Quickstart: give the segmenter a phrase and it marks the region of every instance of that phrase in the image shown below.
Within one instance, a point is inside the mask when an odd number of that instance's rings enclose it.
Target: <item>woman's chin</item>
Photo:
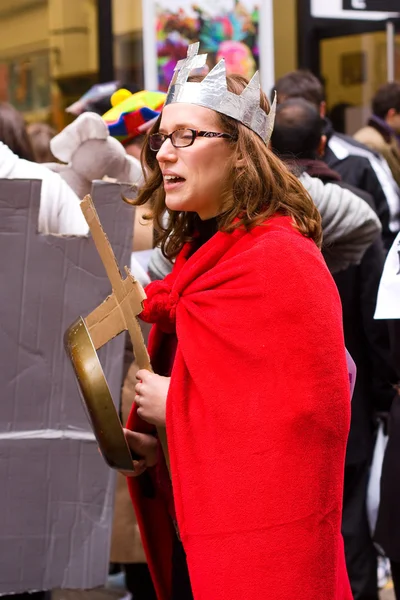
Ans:
[[[168,209],[174,211],[190,211],[190,208],[188,208],[187,203],[184,202],[184,200],[177,197],[172,194],[167,194],[165,199],[165,203]]]

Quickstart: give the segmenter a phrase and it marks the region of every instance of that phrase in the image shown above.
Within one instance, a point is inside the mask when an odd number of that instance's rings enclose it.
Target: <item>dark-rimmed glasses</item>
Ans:
[[[169,138],[174,148],[184,148],[192,145],[197,137],[220,138],[235,139],[234,137],[226,133],[205,131],[199,131],[194,129],[187,128],[183,129],[178,129],[169,134],[157,133],[151,134],[149,137],[149,146],[152,151],[158,152],[165,141]]]

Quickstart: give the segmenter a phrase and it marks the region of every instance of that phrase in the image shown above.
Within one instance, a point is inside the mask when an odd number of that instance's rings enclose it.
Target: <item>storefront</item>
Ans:
[[[116,80],[139,87],[165,87],[174,62],[184,55],[186,43],[199,39],[203,50],[209,52],[211,62],[224,54],[232,69],[250,75],[257,67],[261,70],[263,88],[269,91],[276,78],[299,67],[308,68],[322,77],[326,85],[328,107],[344,114],[348,108],[358,108],[359,120],[367,112],[371,96],[388,77],[388,61],[386,24],[389,17],[400,34],[400,21],[394,12],[399,0],[244,0],[139,0],[2,0],[0,10],[0,100],[7,100],[26,113],[29,119],[46,118],[61,127],[66,123],[65,107],[80,96],[96,82]],[[400,79],[400,35],[395,35],[392,71],[393,78]]]
[[[360,127],[368,113],[371,98],[379,86],[391,78],[400,80],[400,35],[395,35],[396,29],[400,32],[399,8],[398,0],[284,0],[266,0],[262,2],[249,0],[205,0],[196,3],[195,9],[191,0],[146,0],[141,3],[128,0],[113,0],[115,68],[117,76],[126,79],[134,73],[139,84],[164,87],[171,74],[173,63],[184,55],[186,43],[199,39],[202,47],[211,55],[211,63],[223,53],[233,69],[249,76],[257,67],[261,71],[263,87],[269,91],[275,79],[296,68],[308,68],[325,82],[328,109],[334,112],[338,127],[351,133]],[[136,31],[120,31],[131,22],[135,13]],[[388,20],[392,25],[389,34],[390,53],[388,51]],[[394,37],[390,46],[390,32]],[[144,58],[143,72],[141,67]]]
[[[353,133],[362,125],[369,111],[370,100],[379,86],[391,79],[400,80],[400,35],[395,35],[396,28],[400,32],[399,9],[398,0],[330,0],[298,0],[297,10],[298,20],[298,65],[313,71],[324,81],[328,108],[337,118],[336,128]]]

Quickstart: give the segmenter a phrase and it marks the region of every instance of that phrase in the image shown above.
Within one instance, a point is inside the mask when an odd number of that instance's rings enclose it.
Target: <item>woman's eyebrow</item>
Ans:
[[[196,127],[192,125],[194,124],[182,123],[180,124],[175,124],[173,128],[171,128],[170,132],[180,129],[193,129],[197,131],[199,129]],[[164,133],[166,132],[166,128],[164,127],[160,127],[159,130],[160,133]]]

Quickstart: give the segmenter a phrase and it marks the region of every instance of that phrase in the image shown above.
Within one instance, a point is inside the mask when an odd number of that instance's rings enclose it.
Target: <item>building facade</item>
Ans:
[[[8,101],[24,113],[28,121],[44,120],[52,123],[60,129],[69,121],[64,109],[104,76],[106,40],[110,42],[112,70],[106,69],[114,79],[144,87],[143,50],[143,23],[142,0],[0,0],[0,101]],[[302,65],[311,68],[325,79],[328,107],[346,104],[368,110],[369,101],[376,89],[387,77],[387,63],[385,22],[373,23],[363,28],[336,21],[327,22],[318,31],[318,40],[304,25],[304,17],[310,10],[310,0],[273,0],[274,64],[275,78]],[[101,20],[101,8],[110,3],[111,22],[109,31]],[[396,76],[400,80],[400,37],[396,35]],[[261,47],[260,53],[269,51]],[[98,50],[103,44],[103,54]],[[308,44],[311,49],[307,58]],[[99,56],[104,56],[100,65]]]

